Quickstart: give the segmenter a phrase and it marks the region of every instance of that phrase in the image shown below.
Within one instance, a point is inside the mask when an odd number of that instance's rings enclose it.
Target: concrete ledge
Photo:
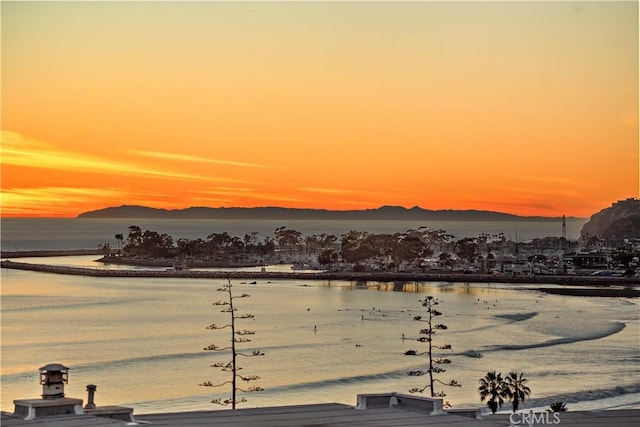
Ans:
[[[85,408],[84,412],[89,415],[91,415],[103,418],[109,418],[118,420],[131,422],[135,421],[133,417],[133,408],[118,406],[103,406],[89,409]]]
[[[384,393],[382,394],[358,394],[357,397],[356,409],[365,409],[382,408],[386,408],[390,406],[390,399],[393,395],[393,393]]]
[[[401,394],[392,391],[392,393],[370,394],[357,394],[357,400],[356,409],[370,409],[396,407],[406,409],[416,410],[428,413],[434,415],[443,413],[443,400],[439,398],[433,398],[420,396]]]
[[[83,414],[82,403],[82,399],[66,398],[58,398],[54,399],[28,399],[14,400],[15,409],[14,410],[14,415],[27,420],[32,420],[38,417],[69,414]]]
[[[448,414],[461,416],[476,419],[482,419],[481,414],[481,408],[448,408],[450,409],[445,409],[445,413]]]

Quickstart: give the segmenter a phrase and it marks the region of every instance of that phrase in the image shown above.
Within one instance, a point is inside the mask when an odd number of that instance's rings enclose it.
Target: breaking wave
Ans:
[[[515,321],[524,321],[532,318],[538,315],[540,313],[536,312],[531,312],[529,313],[525,313],[507,314],[497,315],[494,317]]]
[[[554,402],[561,401],[568,404],[585,403],[599,401],[626,396],[633,397],[626,402],[622,402],[620,406],[640,403],[640,383],[630,385],[618,386],[608,388],[573,392],[560,395],[549,396],[542,398],[536,398],[528,400],[528,407],[535,406],[533,407],[547,406]],[[636,393],[638,396],[633,398]]]
[[[523,350],[547,347],[559,345],[570,344],[578,342],[602,339],[620,332],[626,327],[626,323],[614,322],[609,329],[600,332],[596,334],[581,336],[564,337],[536,343],[512,345],[507,345],[489,346],[483,349],[483,352],[487,352],[507,350]]]

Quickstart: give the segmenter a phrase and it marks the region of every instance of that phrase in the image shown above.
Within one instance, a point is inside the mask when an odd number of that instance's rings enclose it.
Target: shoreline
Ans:
[[[498,276],[482,274],[433,273],[369,272],[311,272],[227,271],[177,270],[173,269],[159,270],[109,270],[90,268],[27,263],[8,260],[1,260],[0,268],[24,270],[48,273],[97,277],[154,278],[234,279],[251,279],[274,280],[278,279],[301,280],[341,280],[357,282],[369,281],[382,282],[436,282],[459,283],[506,283],[538,285],[554,285],[578,286],[581,288],[571,289],[539,288],[544,292],[564,295],[587,296],[599,296],[640,297],[640,290],[631,287],[640,285],[640,278],[634,277],[555,276]]]

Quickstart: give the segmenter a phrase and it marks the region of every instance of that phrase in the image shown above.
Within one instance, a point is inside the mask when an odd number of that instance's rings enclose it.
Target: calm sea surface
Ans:
[[[503,232],[509,239],[522,241],[539,237],[554,236],[558,237],[562,235],[562,225],[560,221],[556,222],[527,221],[517,222],[467,221],[440,221],[418,222],[396,221],[298,221],[263,220],[258,221],[244,220],[160,220],[138,219],[134,220],[120,219],[65,219],[1,219],[0,224],[2,250],[75,249],[93,249],[104,243],[109,243],[115,248],[118,243],[114,236],[119,233],[127,235],[129,226],[136,225],[141,228],[168,234],[174,238],[203,239],[213,233],[227,232],[232,235],[241,236],[247,233],[258,232],[260,237],[272,236],[276,228],[284,225],[307,235],[326,233],[338,236],[352,230],[386,233],[402,232],[424,226],[445,230],[457,239],[465,237],[477,237],[480,233],[497,234]],[[567,238],[578,238],[585,219],[567,219]]]
[[[640,406],[639,300],[635,299],[589,298],[548,295],[520,284],[366,283],[279,280],[254,284],[234,283],[235,292],[248,292],[252,297],[238,300],[239,311],[254,314],[256,319],[243,321],[240,327],[257,331],[242,350],[263,350],[266,357],[240,359],[244,372],[262,377],[254,383],[266,391],[247,395],[246,407],[327,402],[355,403],[357,393],[400,392],[425,384],[419,378],[406,376],[408,370],[425,367],[425,359],[403,356],[407,349],[421,349],[414,340],[421,325],[411,319],[422,311],[418,300],[428,293],[442,299],[442,322],[450,327],[437,338],[454,346],[448,371],[440,376],[443,380],[457,379],[464,387],[446,391],[453,406],[481,405],[477,395],[478,380],[488,371],[524,371],[533,393],[524,408],[545,407],[552,401],[564,400],[572,410]],[[226,332],[205,329],[211,323],[224,324],[228,319],[211,303],[225,296],[216,290],[225,281],[192,279],[137,279],[81,277],[2,269],[2,338],[1,357],[2,410],[11,411],[13,399],[39,397],[38,368],[48,363],[63,363],[71,368],[66,395],[86,399],[86,384],[98,384],[96,401],[99,405],[120,404],[134,407],[135,413],[217,409],[221,408],[208,402],[215,397],[229,397],[229,390],[199,387],[202,381],[222,382],[229,378],[209,364],[229,359],[227,353],[216,354],[201,350],[210,344],[225,346],[230,339]],[[95,257],[39,258],[38,262],[91,266]],[[463,354],[471,349],[484,355],[478,359]]]

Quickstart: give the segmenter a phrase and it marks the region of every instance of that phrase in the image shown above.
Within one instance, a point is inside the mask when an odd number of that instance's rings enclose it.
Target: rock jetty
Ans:
[[[36,257],[44,257],[67,256],[99,255],[103,252],[99,249],[71,249],[69,250],[43,250],[21,251],[0,251],[0,258],[4,259],[9,258]]]
[[[2,260],[0,264],[1,268],[15,269],[60,274],[101,277],[158,278],[235,279],[252,279],[273,280],[277,279],[294,280],[334,280],[357,281],[398,282],[444,282],[467,283],[504,283],[549,284],[587,286],[610,287],[631,286],[640,285],[640,277],[606,277],[584,276],[534,276],[471,274],[445,273],[365,272],[303,272],[237,271],[156,269],[122,270],[76,267],[42,264],[25,263],[8,260]],[[640,296],[640,292],[636,291],[636,296]]]

